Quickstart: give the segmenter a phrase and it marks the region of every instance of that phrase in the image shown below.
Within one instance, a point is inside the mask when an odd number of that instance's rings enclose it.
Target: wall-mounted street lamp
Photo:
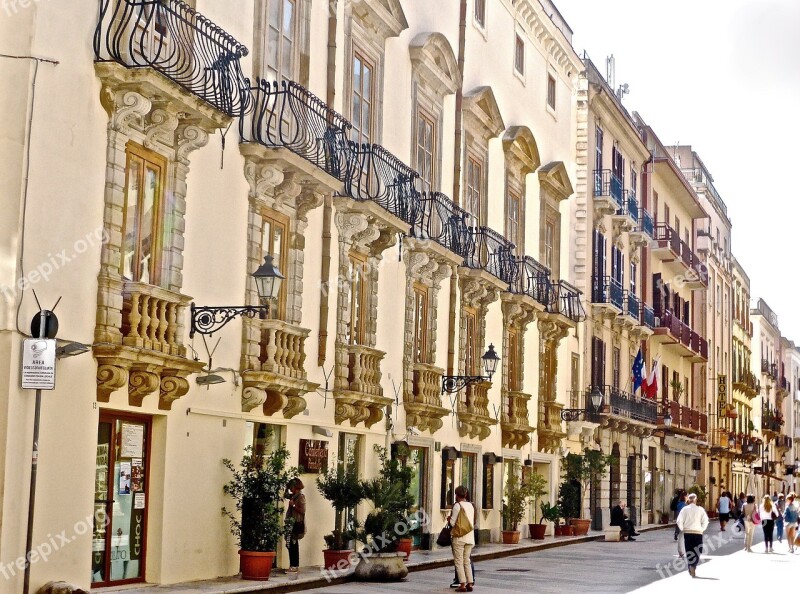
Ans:
[[[587,409],[562,409],[560,415],[562,421],[578,421],[581,417],[585,418],[588,413]],[[597,413],[601,408],[603,401],[603,394],[598,386],[594,386],[590,394],[590,401],[593,408],[593,413]]]
[[[470,376],[463,375],[449,376],[446,375],[442,377],[442,394],[446,393],[453,394],[458,392],[468,386],[485,381],[490,381],[496,370],[500,358],[495,351],[493,344],[490,344],[485,354],[481,357],[486,375]]]
[[[671,415],[669,406],[666,400],[663,405],[664,414],[662,416],[662,421],[663,425],[667,428],[671,427],[673,419]]]
[[[195,306],[193,302],[190,307],[191,317],[190,338],[196,333],[209,335],[218,330],[237,317],[242,316],[253,318],[259,314],[269,312],[269,305],[251,306],[233,306],[201,307]],[[282,280],[286,277],[274,266],[272,255],[267,255],[262,265],[251,275],[255,281],[259,297],[262,302],[276,299],[279,293]]]

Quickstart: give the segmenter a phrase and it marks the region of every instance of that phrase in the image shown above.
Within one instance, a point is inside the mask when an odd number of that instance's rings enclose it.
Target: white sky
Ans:
[[[631,91],[623,100],[629,111],[638,111],[665,144],[690,144],[709,169],[733,223],[732,251],[751,279],[752,305],[762,296],[777,315],[782,334],[800,344],[800,280],[795,268],[800,257],[800,209],[798,205],[800,174],[800,114],[800,0],[555,0],[556,5],[574,32],[573,45],[580,54],[584,49],[600,71],[605,74],[605,57],[613,53],[616,60],[616,84],[628,83]]]

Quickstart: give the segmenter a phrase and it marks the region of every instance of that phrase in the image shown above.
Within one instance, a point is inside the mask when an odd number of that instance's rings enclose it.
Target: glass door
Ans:
[[[410,446],[410,455],[407,462],[413,470],[411,485],[411,491],[414,501],[411,511],[416,512],[421,509],[428,513],[425,508],[427,496],[426,490],[427,480],[427,475],[428,449],[424,447]],[[410,535],[413,541],[412,546],[415,548],[420,548],[422,541],[422,530],[419,530],[419,523],[414,520],[414,525],[410,526],[411,530]]]
[[[94,504],[94,523],[92,557],[92,582],[94,586],[112,585],[144,581],[146,530],[148,449],[150,435],[150,423],[148,418],[123,415],[102,414],[98,426]]]

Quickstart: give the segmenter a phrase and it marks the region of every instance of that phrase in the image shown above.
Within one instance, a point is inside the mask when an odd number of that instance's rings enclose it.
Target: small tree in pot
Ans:
[[[543,539],[546,526],[540,523],[535,523],[535,518],[538,499],[547,493],[547,482],[544,476],[533,470],[532,470],[525,480],[532,503],[532,507],[534,515],[534,522],[528,525],[531,538],[536,539]]]
[[[327,547],[324,553],[326,569],[346,569],[350,564],[350,555],[353,551],[347,545],[356,538],[356,526],[346,526],[346,511],[356,507],[364,498],[364,486],[358,475],[354,454],[351,454],[345,463],[340,462],[335,468],[326,471],[316,479],[317,487],[323,497],[331,503],[335,511],[335,523],[333,531],[324,537]]]
[[[551,505],[547,502],[542,502],[540,507],[542,515],[539,526],[541,526],[541,538],[543,538],[546,531],[546,525],[542,524],[544,522],[553,523],[554,527],[558,527],[561,516],[561,511],[558,505]],[[556,535],[554,528],[554,535]]]
[[[614,457],[606,455],[599,451],[586,448],[583,455],[569,453],[562,460],[562,473],[563,481],[559,490],[559,503],[564,517],[575,527],[577,535],[587,535],[590,524],[590,519],[582,519],[583,501],[584,495],[588,488],[590,481],[604,478]]]
[[[297,477],[299,473],[297,468],[286,468],[286,462],[290,454],[284,445],[265,455],[254,454],[252,448],[248,446],[238,467],[229,459],[223,459],[223,465],[234,474],[231,481],[223,486],[223,492],[235,500],[235,510],[222,507],[222,512],[230,521],[232,534],[239,539],[240,570],[243,579],[268,580],[274,560],[278,543],[287,537],[293,527],[291,522],[285,523],[283,517],[284,509],[283,505],[285,489],[289,481]]]
[[[530,483],[527,481],[523,482],[519,475],[519,462],[515,460],[511,466],[511,470],[506,481],[503,506],[501,512],[503,527],[503,544],[515,544],[519,542],[520,534],[518,530],[518,525],[523,519],[528,499],[532,496]]]

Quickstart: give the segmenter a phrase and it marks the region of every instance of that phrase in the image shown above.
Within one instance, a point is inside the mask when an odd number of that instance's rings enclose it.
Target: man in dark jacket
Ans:
[[[636,532],[632,522],[628,518],[627,514],[625,512],[626,503],[621,501],[611,510],[610,526],[619,526],[628,540],[632,541],[636,540],[632,537],[640,534]]]

